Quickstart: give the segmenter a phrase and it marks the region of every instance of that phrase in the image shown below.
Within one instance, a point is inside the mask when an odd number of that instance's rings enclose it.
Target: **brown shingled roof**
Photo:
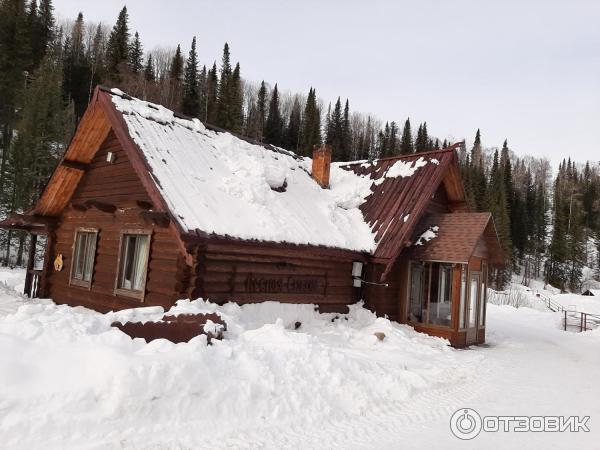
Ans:
[[[468,263],[470,257],[477,253],[480,256],[486,256],[491,264],[498,265],[503,265],[503,255],[497,236],[491,213],[460,213],[436,214],[429,215],[420,221],[412,236],[412,245],[406,255],[411,259],[423,261],[437,261],[461,263]],[[435,238],[416,246],[416,243],[421,235],[433,227],[438,227]],[[482,242],[483,246],[477,247]]]
[[[377,247],[373,257],[385,262],[387,267],[381,279],[386,277],[393,263],[410,240],[413,230],[421,218],[428,203],[440,185],[444,183],[450,201],[460,203],[466,199],[459,172],[457,156],[455,150],[463,143],[459,143],[443,150],[406,155],[369,162],[357,162],[340,166],[357,174],[369,176],[375,181],[385,179],[379,183],[373,183],[372,193],[360,207],[367,222],[376,234]],[[398,161],[415,162],[420,158],[424,158],[428,163],[418,169],[411,176],[391,178],[385,178],[386,172]],[[437,163],[430,162],[435,159]]]

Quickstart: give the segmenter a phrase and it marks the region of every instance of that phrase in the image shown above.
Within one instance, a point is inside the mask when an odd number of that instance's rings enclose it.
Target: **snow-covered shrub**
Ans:
[[[532,301],[526,290],[516,288],[514,284],[509,289],[504,291],[496,291],[492,289],[488,289],[488,302],[497,305],[508,305],[516,308],[523,307],[532,307]]]

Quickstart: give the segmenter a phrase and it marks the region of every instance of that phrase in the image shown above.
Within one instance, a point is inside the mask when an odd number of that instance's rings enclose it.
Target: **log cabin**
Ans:
[[[25,288],[27,295],[52,298],[56,303],[85,306],[101,312],[143,306],[171,307],[177,300],[203,298],[220,304],[231,301],[239,303],[270,301],[314,304],[323,312],[347,312],[348,305],[361,301],[372,311],[426,333],[447,339],[456,348],[485,342],[486,294],[489,269],[503,264],[504,259],[491,214],[468,212],[455,146],[443,150],[368,161],[332,164],[330,147],[316,146],[310,159],[282,149],[253,142],[121,92],[98,87],[72,141],[32,210],[8,216],[0,226],[30,232],[31,248]],[[42,270],[34,270],[33,263],[38,235],[46,236]]]

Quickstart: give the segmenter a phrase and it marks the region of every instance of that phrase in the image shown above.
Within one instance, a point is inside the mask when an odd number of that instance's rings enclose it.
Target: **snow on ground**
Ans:
[[[17,268],[15,269],[11,269],[7,267],[0,267],[0,317],[9,313],[16,311],[26,300],[25,296],[17,294],[23,292],[24,284],[25,270]]]
[[[80,307],[58,306],[47,300],[26,303],[6,286],[0,286],[0,313],[0,440],[3,448],[144,448],[161,449],[206,448],[478,448],[594,448],[600,435],[600,333],[562,333],[557,324],[561,318],[547,311],[488,305],[488,345],[464,350],[451,349],[443,340],[414,332],[413,328],[376,317],[357,304],[347,316],[317,313],[309,306],[268,303],[244,306],[182,301],[173,309],[178,312],[218,311],[229,324],[226,339],[207,347],[203,335],[183,345],[160,340],[149,343],[131,339],[109,325],[116,319],[150,320],[163,314],[160,308],[144,308],[103,315]],[[449,417],[460,407],[472,407],[483,415],[560,414],[592,415],[589,434],[486,433],[469,442],[460,441],[449,433]],[[373,334],[379,330],[387,335],[381,342]]]

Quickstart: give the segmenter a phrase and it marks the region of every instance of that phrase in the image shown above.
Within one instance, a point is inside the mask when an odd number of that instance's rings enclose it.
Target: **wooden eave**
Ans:
[[[18,213],[12,212],[4,220],[0,221],[0,228],[26,231],[32,234],[43,234],[48,232],[49,228],[55,225],[56,220],[52,218],[26,213]]]
[[[51,177],[40,198],[33,209],[33,214],[41,216],[58,217],[68,205],[80,181],[92,160],[112,129],[128,157],[134,170],[138,176],[152,201],[154,210],[160,213],[169,213],[167,206],[152,177],[152,172],[141,151],[130,137],[127,126],[120,112],[116,110],[111,98],[114,94],[104,88],[98,87],[76,131],[75,136]]]

